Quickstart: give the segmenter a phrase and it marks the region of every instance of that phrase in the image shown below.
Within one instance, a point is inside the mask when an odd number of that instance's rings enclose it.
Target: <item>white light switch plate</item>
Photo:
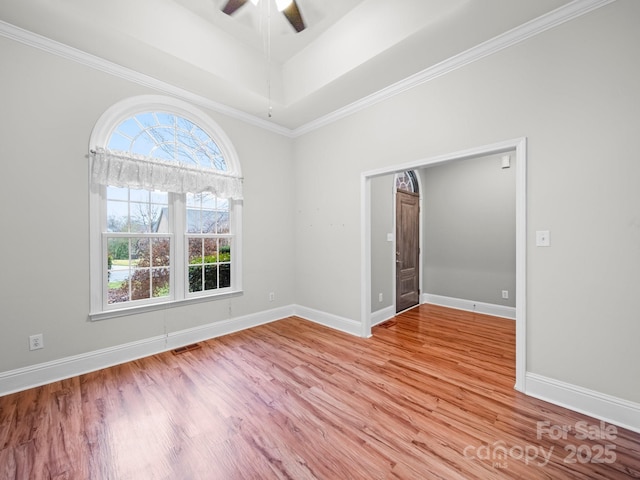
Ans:
[[[550,246],[550,235],[549,231],[536,231],[536,246],[546,247]]]

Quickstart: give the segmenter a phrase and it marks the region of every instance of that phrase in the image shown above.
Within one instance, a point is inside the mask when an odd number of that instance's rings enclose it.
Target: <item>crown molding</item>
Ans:
[[[178,98],[199,106],[212,110],[230,117],[278,134],[291,137],[292,130],[221,103],[212,100],[145,74],[117,64],[110,61],[48,38],[0,20],[0,35],[13,40],[103,72]]]
[[[291,138],[298,137],[323,127],[416,87],[516,44],[617,0],[575,0],[559,8],[476,46],[352,103],[294,129],[290,129],[194,93],[163,81],[29,31],[0,20],[0,35],[5,37],[106,73],[181,99],[272,132]]]
[[[523,41],[608,4],[612,3],[617,0],[575,0],[559,8],[491,39],[443,61],[337,110],[321,117],[293,130],[293,135],[297,137],[330,124],[423,84]]]

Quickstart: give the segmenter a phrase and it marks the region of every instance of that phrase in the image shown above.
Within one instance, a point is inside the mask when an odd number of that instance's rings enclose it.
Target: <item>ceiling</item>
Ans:
[[[257,7],[248,2],[231,17],[219,11],[227,0],[20,0],[0,2],[0,20],[165,82],[231,108],[290,129],[298,128],[509,31],[558,8],[581,0],[432,0],[296,0],[308,28],[297,34],[270,0],[262,0]],[[273,117],[267,118],[270,104]]]

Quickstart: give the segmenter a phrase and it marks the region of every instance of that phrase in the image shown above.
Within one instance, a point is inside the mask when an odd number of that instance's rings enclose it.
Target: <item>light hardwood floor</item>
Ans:
[[[274,323],[201,343],[202,348],[179,355],[166,353],[0,398],[0,479],[178,479],[427,479],[570,478],[593,479],[640,478],[640,434],[607,425],[608,431],[596,420],[514,392],[514,321],[423,305],[375,328],[372,339],[359,339],[294,317]],[[578,439],[582,426],[616,439]],[[565,439],[553,439],[564,427],[568,431]]]

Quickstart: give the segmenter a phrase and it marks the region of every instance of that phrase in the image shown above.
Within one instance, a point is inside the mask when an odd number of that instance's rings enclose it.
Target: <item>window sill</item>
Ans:
[[[227,292],[218,294],[164,302],[144,305],[114,310],[110,310],[91,313],[88,315],[89,321],[97,321],[126,316],[140,314],[149,312],[162,310],[194,304],[202,303],[238,296],[243,294],[242,290]]]

